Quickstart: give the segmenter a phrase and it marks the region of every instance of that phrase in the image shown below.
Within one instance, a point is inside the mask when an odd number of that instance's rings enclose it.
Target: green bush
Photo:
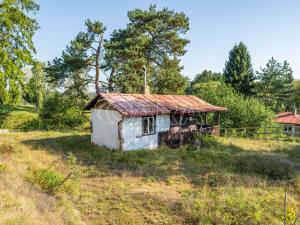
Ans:
[[[212,104],[227,107],[228,111],[222,115],[221,124],[224,127],[232,127],[236,128],[239,127],[261,127],[271,125],[274,117],[274,113],[262,103],[258,100],[254,98],[246,98],[238,93],[231,87],[219,81],[210,81],[203,83],[196,83],[192,89],[192,93],[206,101]]]
[[[39,128],[40,125],[39,122],[37,115],[32,113],[20,113],[14,114],[16,113],[11,113],[7,118],[2,125],[2,128],[13,130],[19,129],[22,130],[31,130]]]
[[[43,190],[47,192],[51,193],[57,189],[57,188],[63,184],[64,178],[61,174],[51,169],[38,169],[33,172],[32,181],[36,184]]]
[[[279,155],[271,154],[260,154],[252,153],[244,154],[240,154],[236,155],[233,161],[233,165],[238,172],[250,174],[257,174],[267,178],[275,180],[282,179],[290,179],[297,175],[297,169],[294,163],[286,159]]]
[[[215,137],[209,135],[199,134],[200,135],[195,135],[193,139],[194,143],[195,141],[199,141],[202,148],[210,148],[219,146],[219,144],[215,138]]]
[[[0,105],[0,128],[4,127],[3,126],[3,125],[7,119],[7,118],[9,115],[11,111],[11,108],[7,107],[3,105]]]
[[[54,93],[48,97],[44,100],[42,108],[39,113],[39,116],[41,119],[44,127],[48,129],[62,129],[73,128],[78,127],[82,125],[84,121],[83,117],[81,114],[81,110],[71,99],[67,98],[62,95],[58,93]]]

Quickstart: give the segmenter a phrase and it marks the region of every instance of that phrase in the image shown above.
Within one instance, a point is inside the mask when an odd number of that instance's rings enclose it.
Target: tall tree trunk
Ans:
[[[95,84],[96,94],[99,95],[100,93],[99,76],[100,78],[99,63],[99,59],[97,55],[99,54],[97,53],[96,52],[96,56],[95,71],[96,69]]]
[[[96,50],[95,59],[96,57],[95,68],[96,73],[95,80],[95,84],[96,94],[99,95],[100,93],[100,81],[99,83],[100,79],[100,59],[101,49],[103,41],[103,35],[100,36],[99,44]]]
[[[113,67],[112,67],[110,75],[108,81],[108,92],[112,92],[113,90],[113,86],[112,88],[113,82],[113,77],[115,72],[115,68]]]

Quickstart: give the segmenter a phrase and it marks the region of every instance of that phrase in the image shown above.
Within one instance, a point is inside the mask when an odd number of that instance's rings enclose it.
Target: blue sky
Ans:
[[[37,50],[36,58],[45,61],[50,60],[59,55],[69,42],[79,31],[84,30],[84,21],[88,18],[101,21],[107,26],[106,39],[114,29],[124,28],[128,22],[127,11],[137,8],[147,9],[150,4],[156,4],[158,8],[167,7],[176,11],[185,13],[190,19],[190,30],[185,37],[191,41],[187,48],[187,52],[180,63],[184,66],[183,74],[191,78],[205,69],[221,72],[228,57],[228,53],[235,43],[242,41],[246,44],[251,55],[254,70],[259,70],[272,56],[279,61],[287,60],[294,71],[294,77],[300,79],[300,0],[254,0],[250,1],[228,0],[166,0],[162,1],[154,0],[108,0],[39,0],[40,10],[35,16],[41,26],[35,35],[34,40]]]

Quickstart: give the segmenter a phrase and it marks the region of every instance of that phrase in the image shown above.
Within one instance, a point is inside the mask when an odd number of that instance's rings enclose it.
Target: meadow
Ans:
[[[300,143],[231,138],[218,138],[209,142],[204,148],[196,150],[189,146],[178,149],[163,147],[157,150],[144,150],[124,152],[97,147],[91,144],[89,133],[83,132],[32,131],[34,132],[15,132],[0,135],[0,224],[118,224],[191,224],[195,225],[232,224],[283,224],[284,193],[287,192],[287,224],[294,224],[300,211],[300,178],[299,173]]]

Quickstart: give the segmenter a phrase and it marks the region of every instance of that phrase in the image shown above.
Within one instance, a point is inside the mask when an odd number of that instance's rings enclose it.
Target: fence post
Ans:
[[[287,193],[285,190],[284,199],[284,225],[287,225],[286,216],[287,201]]]
[[[265,126],[264,128],[264,135],[265,139],[267,139],[266,128]]]

